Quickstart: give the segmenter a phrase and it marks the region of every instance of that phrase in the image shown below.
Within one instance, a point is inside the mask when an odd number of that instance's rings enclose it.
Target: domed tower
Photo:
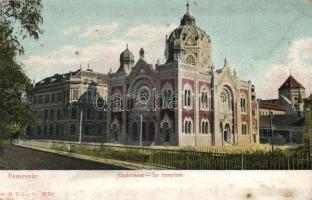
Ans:
[[[180,60],[185,63],[205,68],[211,69],[212,64],[211,59],[211,54],[212,50],[211,41],[210,37],[201,29],[196,25],[195,21],[195,17],[189,13],[189,5],[187,2],[187,11],[181,20],[179,27],[174,30],[166,40],[166,47],[165,54],[167,62],[172,62]]]
[[[128,49],[128,44],[126,48],[121,54],[120,57],[120,66],[117,72],[126,72],[124,73],[129,74],[131,71],[134,65],[134,57],[132,52]]]

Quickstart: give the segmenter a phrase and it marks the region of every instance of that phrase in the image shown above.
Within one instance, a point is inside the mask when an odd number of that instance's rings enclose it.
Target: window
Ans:
[[[112,110],[115,111],[120,111],[122,108],[122,102],[121,95],[119,94],[114,94],[112,97],[112,102],[111,100],[112,104]]]
[[[47,125],[45,125],[44,128],[44,135],[47,135]]]
[[[57,109],[57,120],[60,120],[61,118],[61,110],[59,109]]]
[[[57,93],[57,102],[61,102],[62,100],[62,93]]]
[[[247,135],[247,124],[243,123],[242,126],[242,135]]]
[[[39,96],[38,99],[38,104],[42,104],[43,102],[43,96]]]
[[[75,135],[76,133],[76,127],[73,123],[70,127],[70,133],[71,135]]]
[[[78,89],[72,89],[72,100],[78,100]]]
[[[103,112],[101,111],[98,112],[99,118],[99,120],[102,120],[103,118]]]
[[[88,89],[87,94],[87,99],[88,101],[92,101],[92,89]]]
[[[52,108],[50,111],[50,120],[54,120],[54,110]]]
[[[91,111],[89,107],[87,110],[87,119],[89,119],[90,121],[91,117]]]
[[[241,112],[246,112],[246,99],[243,97],[242,96],[240,103],[241,108]]]
[[[56,128],[56,132],[54,133],[58,136],[60,131],[60,127],[57,123]]]
[[[164,108],[171,108],[173,107],[172,96],[172,90],[170,89],[166,89],[164,90],[163,91],[163,96]]]
[[[191,107],[191,90],[185,90],[184,93],[184,106]]]
[[[137,139],[138,137],[138,130],[137,123],[135,122],[133,122],[132,127],[132,135],[133,139]]]
[[[48,120],[48,110],[45,110],[44,113],[44,119],[47,120]]]
[[[225,87],[225,89],[224,87],[220,94],[221,107],[221,111],[225,111],[226,112],[231,111],[232,106],[231,105],[231,100],[232,102],[231,98],[230,93],[228,89],[228,88]]]
[[[203,120],[205,121],[202,121],[201,128],[201,133],[204,134],[208,134],[209,132],[209,124],[207,120]]]
[[[146,87],[142,87],[139,91],[138,96],[139,94],[139,101],[143,103],[145,103],[149,101],[150,97],[150,90]]]
[[[149,141],[153,141],[154,140],[155,132],[155,126],[154,122],[150,122],[149,125],[149,139],[148,137]]]
[[[256,115],[256,110],[254,109],[252,109],[252,116],[255,117]]]
[[[48,103],[49,103],[49,95],[45,95],[45,101],[43,102]]]
[[[90,135],[90,129],[89,125],[85,125],[85,135]]]
[[[35,95],[33,98],[33,104],[37,104],[37,97]]]
[[[186,58],[186,63],[188,64],[195,65],[195,61],[196,63],[195,58],[193,55],[188,55]]]
[[[206,91],[202,91],[201,94],[200,102],[201,104],[201,108],[206,109],[208,109],[208,93]]]
[[[53,135],[53,130],[54,132],[53,127],[53,125],[51,123],[49,133],[51,135]]]
[[[100,125],[98,128],[98,135],[101,135],[102,131],[102,127]]]
[[[55,94],[52,94],[51,97],[51,102],[54,103],[55,101]]]
[[[184,125],[184,132],[187,134],[191,134],[192,132],[192,122],[189,120],[185,120]]]
[[[71,115],[71,119],[77,119],[77,116],[78,112],[77,107],[72,107]]]
[[[41,131],[41,127],[37,127],[37,135],[41,135],[42,129]]]

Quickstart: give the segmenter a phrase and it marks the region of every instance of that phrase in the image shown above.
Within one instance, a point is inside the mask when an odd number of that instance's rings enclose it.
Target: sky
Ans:
[[[159,60],[164,63],[165,36],[178,27],[182,16],[186,13],[186,0],[87,0],[43,0],[43,33],[38,41],[26,39],[22,42],[25,49],[25,55],[17,57],[29,78],[37,82],[46,77],[59,73],[64,73],[78,69],[80,65],[84,69],[89,67],[95,71],[107,73],[111,67],[113,72],[119,68],[119,55],[125,49],[127,44],[134,55],[136,61],[139,57],[139,48],[144,47],[146,61],[154,65]],[[278,94],[278,89],[291,73],[306,89],[308,95],[312,90],[312,0],[190,0],[190,12],[196,19],[196,24],[205,31],[212,39],[213,50],[212,59],[216,69],[223,67],[224,58],[227,58],[231,68],[235,69],[240,78],[246,81],[250,80],[255,84],[258,99],[276,98]]]

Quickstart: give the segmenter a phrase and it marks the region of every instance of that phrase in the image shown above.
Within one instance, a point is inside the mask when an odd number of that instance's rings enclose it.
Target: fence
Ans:
[[[181,150],[169,149],[160,149],[122,146],[91,144],[83,144],[64,142],[58,142],[54,141],[47,145],[47,142],[36,141],[33,145],[34,146],[56,150],[106,158],[143,164],[151,166],[151,168],[156,168],[158,167],[170,169],[209,170],[275,170],[312,169],[312,157],[308,154],[298,153],[287,154],[281,151],[277,152],[264,152],[258,151],[252,152],[230,153],[224,153],[212,150],[208,152],[206,151]]]

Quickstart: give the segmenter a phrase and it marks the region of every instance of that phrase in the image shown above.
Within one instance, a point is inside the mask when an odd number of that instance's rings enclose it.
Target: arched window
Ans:
[[[37,135],[41,135],[42,129],[41,131],[41,127],[37,127]]]
[[[173,91],[172,86],[171,84],[167,82],[163,87],[162,92],[162,97],[163,107],[166,108],[172,108],[174,103],[173,102]]]
[[[246,100],[244,96],[242,95],[240,103],[241,108],[241,112],[246,112]]]
[[[50,128],[50,135],[53,135],[53,125],[51,123]]]
[[[191,133],[192,131],[192,124],[190,120],[188,123],[188,133]]]
[[[187,117],[184,121],[184,133],[189,134],[191,134],[193,131],[192,126],[192,122],[191,118]]]
[[[244,123],[242,125],[242,135],[246,135],[247,133],[247,125],[248,124]]]
[[[203,120],[201,124],[201,133],[204,134],[208,134],[209,132],[209,124],[207,119],[205,120]]]
[[[145,141],[146,141],[147,137],[146,124],[146,122],[142,122],[142,140]]]
[[[138,98],[141,103],[145,103],[149,101],[151,96],[150,91],[148,88],[149,87],[144,86],[140,88],[138,93],[139,97],[140,98]]]
[[[208,122],[205,122],[205,134],[208,134],[209,132],[209,131],[208,128],[209,130],[208,123]]]
[[[205,89],[201,92],[201,95],[200,104],[201,102],[200,107],[203,109],[208,109],[208,93],[206,89]]]
[[[187,101],[188,102],[187,105],[188,106],[190,107],[191,105],[191,90],[188,90],[188,94]]]
[[[206,122],[202,121],[201,128],[201,133],[204,134],[205,132],[205,123]]]
[[[231,104],[232,99],[231,98],[229,90],[225,87],[224,87],[221,92],[220,95],[221,107],[221,111],[230,111],[232,107]]]
[[[155,126],[154,122],[151,121],[149,124],[149,141],[153,141],[154,140],[155,132]]]
[[[115,111],[120,111],[122,108],[122,99],[120,94],[114,94],[111,98],[112,106],[112,110]]]
[[[138,137],[138,127],[136,122],[133,122],[132,125],[132,135],[133,139],[137,139]]]
[[[185,90],[184,93],[184,106],[187,106],[187,90]]]
[[[89,135],[90,133],[90,129],[89,125],[85,125],[85,135]]]

